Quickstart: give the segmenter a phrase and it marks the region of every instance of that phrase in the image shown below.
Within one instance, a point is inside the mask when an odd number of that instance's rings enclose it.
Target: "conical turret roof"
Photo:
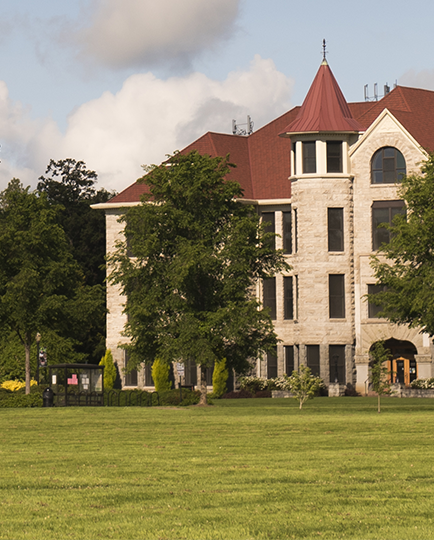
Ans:
[[[292,134],[326,132],[355,132],[364,131],[362,126],[353,118],[348,105],[338,84],[326,60],[323,60],[296,119],[287,127],[281,135],[288,136]]]

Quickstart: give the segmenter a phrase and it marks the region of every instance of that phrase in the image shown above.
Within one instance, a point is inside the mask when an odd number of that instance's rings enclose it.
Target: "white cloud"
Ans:
[[[130,76],[117,94],[106,92],[99,98],[82,105],[70,115],[66,132],[63,136],[51,120],[30,121],[28,112],[8,98],[6,85],[0,86],[0,136],[7,151],[6,162],[0,165],[0,180],[4,186],[13,174],[34,185],[50,159],[72,158],[85,161],[88,167],[97,171],[99,178],[99,185],[119,191],[131,184],[142,174],[141,164],[160,163],[167,154],[183,148],[207,131],[230,133],[232,118],[243,123],[249,113],[257,128],[289,109],[292,81],[277,70],[273,62],[256,56],[248,70],[233,72],[223,81],[215,81],[199,73],[162,80],[149,73]]]
[[[410,70],[406,72],[400,77],[399,81],[399,85],[434,90],[434,70],[427,70],[429,69],[420,71]]]
[[[173,65],[179,64],[188,65],[192,58],[206,49],[212,48],[221,40],[229,37],[234,29],[234,22],[238,15],[240,0],[93,0],[89,25],[75,33],[75,41],[81,51],[81,57],[90,57],[112,68],[151,66],[167,61]]]

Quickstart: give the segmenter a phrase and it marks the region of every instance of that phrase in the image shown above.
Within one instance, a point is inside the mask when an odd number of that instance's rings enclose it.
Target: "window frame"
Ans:
[[[320,376],[321,364],[320,345],[306,345],[306,359],[307,367],[309,367],[311,371],[314,376]]]
[[[345,384],[346,380],[346,360],[345,355],[346,345],[329,345],[329,379],[330,383],[334,383]],[[333,361],[336,356],[338,357],[337,362]],[[337,374],[337,381],[335,380]]]
[[[292,244],[293,244],[292,239],[292,211],[291,209],[288,211],[282,211],[282,232],[283,252],[288,255],[293,253]]]
[[[328,252],[344,252],[344,208],[339,208],[327,208],[327,220],[328,242]],[[331,225],[336,217],[337,211],[339,211],[339,218],[340,224],[339,228],[332,228]],[[334,242],[333,237],[334,234],[338,236],[338,240],[334,245],[330,245]],[[335,216],[331,217],[334,212]]]
[[[276,292],[276,277],[265,279],[262,280],[262,303],[264,308],[270,308],[270,316],[271,320],[276,320],[277,305]]]
[[[276,230],[275,225],[276,220],[274,211],[270,211],[268,212],[266,211],[261,213],[262,222],[265,228],[265,233],[271,233],[275,234]],[[276,248],[276,238],[275,236],[268,241],[270,246],[275,250]]]
[[[293,276],[284,276],[283,279],[284,315],[284,320],[294,320],[294,312],[295,314],[294,305],[294,281]]]
[[[346,315],[345,296],[345,274],[329,274],[329,319],[345,319]],[[337,288],[341,289],[339,295],[335,292]]]
[[[315,174],[317,171],[316,145],[316,141],[302,141],[302,154],[303,170],[303,174]],[[311,151],[313,147],[313,152]]]
[[[326,157],[327,173],[343,173],[343,146],[342,141],[331,141],[326,141]],[[332,150],[338,148],[340,148],[338,152],[333,153]]]
[[[401,183],[402,177],[406,175],[406,162],[404,156],[396,147],[388,146],[384,146],[376,151],[371,158],[371,185],[377,185]],[[385,155],[393,150],[393,155]],[[399,161],[402,160],[403,166],[399,166]]]
[[[391,225],[395,216],[401,214],[406,216],[406,206],[404,200],[384,200],[382,201],[374,201],[371,206],[372,250],[377,251],[383,243],[388,244],[391,238],[391,231],[384,227],[379,226],[382,222]],[[375,218],[375,211],[388,210],[388,221],[379,221],[379,217]],[[392,209],[399,209],[404,211],[398,211],[394,213]]]

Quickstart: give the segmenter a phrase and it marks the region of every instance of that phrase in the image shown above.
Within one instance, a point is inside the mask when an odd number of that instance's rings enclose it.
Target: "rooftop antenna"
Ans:
[[[327,62],[326,55],[328,51],[326,49],[326,41],[327,40],[323,39],[323,52],[322,50],[323,56],[323,64],[327,65]]]
[[[232,120],[232,131],[233,135],[239,135],[243,136],[250,135],[254,132],[253,131],[254,124],[249,115],[247,117],[247,123],[243,124],[237,124],[236,120]],[[240,127],[242,126],[246,126],[246,128]]]

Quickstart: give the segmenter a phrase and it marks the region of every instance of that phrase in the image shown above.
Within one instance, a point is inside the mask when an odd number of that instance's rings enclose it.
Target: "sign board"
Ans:
[[[185,375],[185,367],[183,363],[177,362],[176,365],[177,373],[179,377],[181,377]]]

